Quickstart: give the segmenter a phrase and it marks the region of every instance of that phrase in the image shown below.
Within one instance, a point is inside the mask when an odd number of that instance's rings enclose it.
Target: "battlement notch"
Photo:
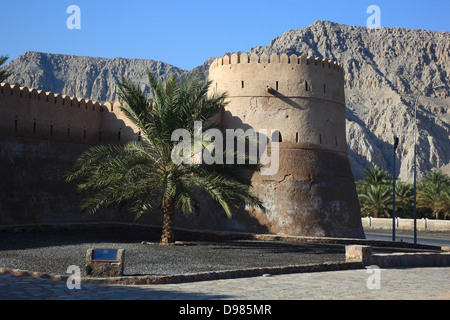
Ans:
[[[259,64],[263,66],[266,66],[270,64],[295,65],[306,65],[331,69],[339,72],[343,72],[343,68],[341,64],[331,59],[319,57],[302,55],[298,57],[295,53],[289,56],[284,53],[280,55],[273,54],[269,57],[266,53],[259,55],[254,53],[249,56],[246,52],[240,54],[234,53],[230,55],[227,54],[214,60],[210,66],[210,72],[215,68],[228,65],[245,64]]]

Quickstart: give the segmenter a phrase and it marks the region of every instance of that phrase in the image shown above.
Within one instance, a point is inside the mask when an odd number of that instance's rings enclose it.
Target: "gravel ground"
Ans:
[[[112,229],[110,230],[84,230],[18,233],[0,233],[0,268],[9,268],[54,274],[65,274],[67,269],[71,265],[78,265],[84,271],[86,250],[93,248],[118,248],[125,249],[124,275],[166,275],[259,267],[269,267],[329,262],[345,262],[345,246],[332,244],[319,244],[291,243],[271,241],[250,241],[246,240],[208,241],[178,236],[177,240],[183,241],[186,245],[162,246],[157,244],[161,234],[147,231]],[[153,244],[141,244],[142,241],[153,242]]]
[[[102,229],[100,230],[74,230],[16,233],[0,233],[0,268],[6,268],[26,270],[30,271],[64,275],[70,265],[76,265],[80,267],[85,275],[84,268],[86,260],[86,250],[94,248],[118,248],[125,249],[124,275],[171,275],[189,273],[262,267],[271,267],[345,261],[345,244],[293,243],[274,241],[242,240],[213,241],[184,235],[177,235],[177,240],[183,241],[184,245],[166,246],[161,246],[157,244],[160,238],[160,233],[149,231],[118,229]],[[395,251],[395,249],[383,248],[384,252]],[[142,240],[152,244],[141,244]]]

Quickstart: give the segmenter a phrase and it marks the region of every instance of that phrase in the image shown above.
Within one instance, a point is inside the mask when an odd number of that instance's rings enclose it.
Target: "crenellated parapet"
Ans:
[[[129,121],[120,109],[121,103],[101,103],[97,101],[87,100],[51,92],[2,83],[0,87],[0,135],[6,135],[87,144],[110,143],[119,143],[131,140],[137,137]]]
[[[265,54],[260,55],[243,53],[228,55],[214,60],[210,68],[209,76],[212,83],[211,92],[226,92],[229,102],[222,117],[222,122],[231,127],[236,127],[241,122],[251,127],[261,129],[275,129],[279,131],[283,139],[282,147],[295,148],[321,148],[346,153],[347,149],[345,133],[345,108],[344,75],[342,66],[338,63],[329,59],[293,55],[289,56],[285,54],[269,56]],[[291,143],[288,147],[285,142]]]
[[[334,70],[338,72],[343,72],[342,66],[337,62],[330,59],[318,57],[301,55],[303,56],[281,54],[282,55],[273,54],[269,56],[265,54],[258,55],[254,53],[249,56],[247,53],[235,54],[230,55],[225,55],[219,58],[216,58],[210,66],[210,71],[217,67],[232,64],[259,64],[263,66],[266,66],[270,64],[293,65],[301,65],[315,67],[317,66]]]

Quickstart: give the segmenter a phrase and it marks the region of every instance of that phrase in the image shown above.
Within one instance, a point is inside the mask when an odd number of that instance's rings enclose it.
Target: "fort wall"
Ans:
[[[53,93],[6,84],[0,84],[0,224],[15,224],[45,222],[92,221],[130,221],[133,217],[113,209],[87,218],[80,209],[82,196],[77,192],[76,183],[66,183],[64,175],[78,157],[91,146],[101,143],[124,143],[138,139],[138,130],[133,126],[120,109],[121,103],[103,103],[71,97]]]
[[[0,84],[0,106],[1,110],[0,125],[0,135],[50,140],[89,145],[94,145],[100,143],[122,143],[138,139],[138,130],[124,114],[120,109],[121,102],[101,104],[95,101],[80,99],[55,93],[7,84]]]
[[[227,92],[229,103],[220,114],[220,120],[226,128],[278,130],[280,140],[280,169],[272,177],[255,174],[252,178],[253,187],[268,208],[267,213],[256,210],[241,210],[230,221],[221,213],[221,209],[205,200],[200,216],[185,217],[177,215],[177,226],[253,232],[263,231],[280,234],[310,236],[364,237],[361,222],[359,204],[347,155],[345,118],[344,74],[341,66],[332,60],[311,57],[235,54],[216,59],[210,67],[211,92]],[[64,182],[64,174],[82,152],[93,145],[104,143],[124,143],[141,139],[139,131],[122,112],[120,103],[101,103],[5,84],[0,84],[0,177],[0,223],[13,224],[54,221],[83,221],[83,214],[79,209],[81,196],[76,192],[76,185]],[[91,218],[105,221],[131,221],[133,216],[112,208],[109,214],[103,213]],[[142,222],[155,221],[161,214],[143,218]]]

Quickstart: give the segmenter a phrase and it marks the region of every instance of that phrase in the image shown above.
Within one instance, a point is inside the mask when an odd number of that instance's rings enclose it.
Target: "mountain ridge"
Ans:
[[[248,53],[313,55],[338,61],[344,67],[346,100],[347,136],[349,157],[355,178],[359,178],[364,169],[374,165],[385,168],[391,173],[393,166],[393,156],[392,145],[394,134],[401,140],[396,155],[396,172],[402,180],[411,181],[413,160],[414,102],[418,93],[429,84],[446,84],[446,91],[442,93],[427,92],[418,99],[418,166],[419,176],[434,168],[448,167],[450,160],[450,101],[448,93],[450,73],[450,32],[387,27],[378,29],[370,29],[358,26],[349,26],[328,21],[318,20],[306,28],[289,30],[271,40],[269,45],[252,47]],[[158,61],[144,59],[98,58],[28,52],[8,64],[15,73],[8,81],[35,88],[103,102],[118,100],[115,83],[123,77],[136,81],[146,93],[151,93],[145,72],[147,68],[163,80],[171,73],[183,80],[190,72],[199,71],[208,77],[210,63],[215,59],[211,58],[190,71]]]

